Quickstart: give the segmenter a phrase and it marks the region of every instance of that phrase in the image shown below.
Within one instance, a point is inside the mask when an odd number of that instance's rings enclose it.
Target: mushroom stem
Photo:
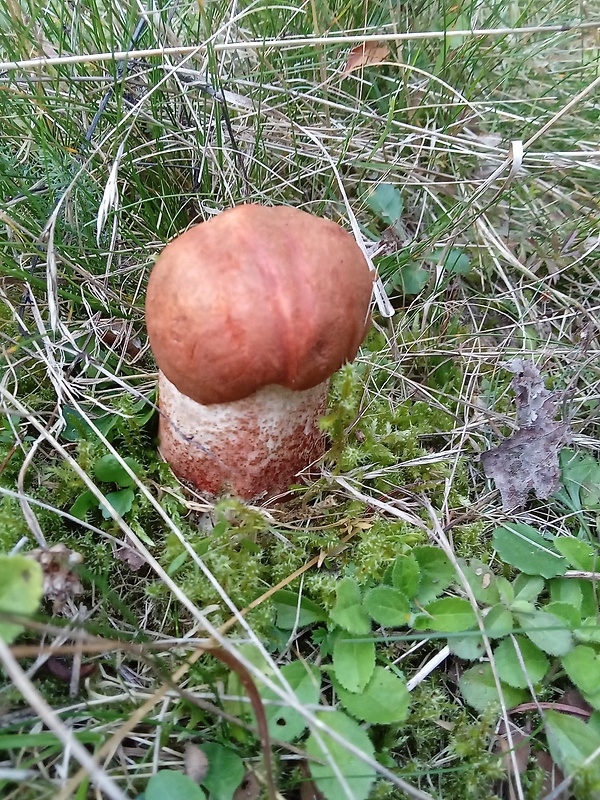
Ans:
[[[161,411],[159,426],[160,451],[177,476],[212,494],[230,491],[245,499],[285,492],[301,470],[321,456],[325,449],[325,436],[319,429],[318,420],[325,413],[329,384],[327,380],[308,390],[296,391],[276,385],[269,385],[240,400],[208,405],[199,404],[181,392],[159,371],[159,403]]]

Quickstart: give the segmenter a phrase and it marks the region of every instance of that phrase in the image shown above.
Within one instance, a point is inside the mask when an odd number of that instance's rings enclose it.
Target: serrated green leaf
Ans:
[[[471,604],[465,599],[453,597],[447,597],[432,602],[425,607],[426,617],[426,628],[446,633],[459,632],[467,630],[477,623],[476,616]]]
[[[409,599],[399,590],[386,586],[379,586],[368,591],[364,596],[363,604],[370,617],[379,624],[386,627],[399,627],[407,624],[411,616]]]
[[[392,570],[392,578],[393,586],[410,599],[415,596],[418,588],[420,573],[419,565],[413,554],[399,556],[395,559]]]
[[[371,679],[362,692],[356,693],[348,691],[341,686],[335,686],[339,698],[345,709],[355,718],[373,724],[389,724],[402,722],[407,718],[410,697],[405,681],[385,668],[376,666]]]
[[[265,702],[265,712],[271,736],[286,742],[290,742],[302,735],[307,725],[305,717],[300,714],[291,706],[282,704],[280,698],[276,694],[266,687],[260,687],[260,693],[263,700],[271,702]],[[282,667],[280,671],[283,677],[291,687],[297,699],[302,706],[317,705],[319,701],[321,682],[321,674],[318,668],[303,661],[295,661]]]
[[[556,539],[554,543],[555,548],[563,555],[571,567],[577,570],[588,571],[595,571],[598,560],[598,554],[591,545],[580,540],[563,536]]]
[[[567,570],[567,561],[555,549],[552,543],[542,537],[536,529],[523,523],[508,523],[503,526],[495,529],[493,533],[493,544],[500,558],[506,563],[516,567],[523,572],[530,575],[540,575],[546,578],[550,578],[564,574]]]
[[[483,639],[478,629],[473,629],[465,631],[463,635],[455,635],[448,638],[447,643],[451,653],[462,659],[469,661],[474,661],[479,659],[485,654],[485,648]]]
[[[552,758],[567,775],[571,775],[580,771],[584,762],[596,751],[600,748],[600,735],[594,728],[573,716],[557,712],[549,709],[545,714],[545,728]],[[600,784],[600,760],[596,758],[593,762],[586,767],[587,776],[596,784]]]
[[[135,485],[135,482],[129,475],[116,457],[111,454],[107,454],[95,462],[94,467],[94,476],[100,481],[114,483],[123,488]],[[138,477],[142,474],[142,468],[135,459],[126,456],[123,460]]]
[[[43,575],[41,566],[37,561],[22,555],[0,555],[0,612],[22,616],[28,616],[34,614],[37,610],[43,594]],[[0,639],[10,645],[22,631],[24,627],[17,623],[0,621]]]
[[[332,657],[334,673],[337,681],[342,687],[351,692],[361,692],[370,680],[375,668],[375,643],[371,641],[353,641],[346,632],[340,632],[334,641]]]
[[[404,208],[404,204],[400,190],[391,184],[381,183],[376,186],[374,190],[365,196],[365,202],[377,216],[389,225],[396,226],[401,219]]]
[[[362,597],[359,585],[353,578],[347,577],[339,581],[336,587],[336,603],[330,614],[330,618],[338,625],[349,632],[358,635],[367,635],[371,629],[371,622],[362,604]]]
[[[478,559],[471,559],[467,561],[461,558],[458,563],[477,601],[482,604],[490,606],[499,602],[500,598],[500,594],[498,589],[496,576],[488,566]]]
[[[535,645],[549,655],[562,656],[569,652],[573,646],[573,636],[564,620],[550,613],[543,611],[535,611],[529,614],[517,614],[516,617],[522,630]]]
[[[497,672],[502,681],[515,688],[527,688],[529,683],[534,684],[542,680],[550,665],[548,660],[543,652],[524,636],[514,636],[514,642],[512,637],[505,638],[494,650],[494,655]]]
[[[569,677],[581,692],[586,695],[593,695],[600,692],[600,656],[593,648],[582,645],[578,645],[570,652],[562,657],[562,664]]]
[[[514,600],[514,590],[511,583],[507,579],[502,576],[498,576],[496,582],[500,596],[500,602],[509,608]]]
[[[177,771],[164,769],[159,771],[151,777],[144,792],[146,800],[186,800],[205,800],[206,796],[204,792],[196,783],[183,773]]]
[[[503,637],[513,630],[514,624],[512,613],[506,607],[501,604],[495,604],[489,611],[484,618],[484,625],[488,638],[493,639]]]
[[[581,625],[581,614],[577,608],[568,603],[558,601],[549,603],[544,606],[544,611],[552,614],[565,622],[568,629],[574,631]]]
[[[328,616],[324,609],[304,595],[299,599],[297,593],[286,590],[278,590],[272,597],[276,613],[276,626],[284,630],[292,630],[296,627],[301,628],[316,622],[326,621]]]
[[[367,800],[376,776],[374,770],[332,738],[327,733],[319,732],[319,735],[350,789],[355,800]],[[347,795],[330,765],[327,754],[321,747],[315,736],[311,734],[306,743],[306,753],[317,761],[309,760],[308,765],[314,781],[327,800],[340,800]],[[317,719],[345,738],[348,742],[370,757],[374,758],[374,748],[366,732],[353,720],[341,712],[320,712],[316,714]]]
[[[483,712],[492,703],[499,703],[499,698],[490,663],[481,663],[465,671],[459,679],[459,685],[462,695],[467,703],[477,710]],[[514,688],[500,681],[504,700],[507,708],[511,708],[525,701],[528,696],[526,691]]]
[[[515,602],[519,602],[523,601],[528,602],[535,601],[543,590],[545,586],[545,582],[543,578],[537,575],[533,575],[522,573],[513,581],[514,596]]]
[[[131,510],[135,496],[133,490],[129,488],[109,493],[105,495],[108,505],[114,509],[114,511],[122,517]],[[107,507],[104,503],[100,503],[99,507],[102,513],[103,519],[110,519],[111,515]]]
[[[210,794],[210,800],[232,800],[237,789],[242,782],[245,774],[245,767],[242,760],[235,751],[216,742],[207,742],[198,746],[204,752],[208,760],[208,770],[205,778],[201,781],[202,785]],[[163,797],[163,800],[170,800],[170,797]]]
[[[416,598],[421,605],[425,605],[440,595],[452,582],[456,578],[454,568],[443,551],[437,547],[424,545],[413,548],[412,552],[419,566],[420,576],[419,585]]]
[[[552,602],[566,603],[580,610],[582,604],[583,594],[580,581],[566,578],[555,578],[549,582],[550,594]]]
[[[577,640],[584,643],[596,644],[600,644],[600,618],[597,616],[584,619],[574,632]]]

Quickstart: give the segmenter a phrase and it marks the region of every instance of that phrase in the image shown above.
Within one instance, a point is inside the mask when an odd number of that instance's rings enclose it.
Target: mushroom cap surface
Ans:
[[[151,347],[159,367],[181,393],[204,405],[237,401],[273,383],[300,391],[316,386],[355,356],[368,328],[373,275],[355,239],[334,222],[288,207],[246,204],[234,207],[176,237],[163,249],[150,275],[146,298],[146,320]]]

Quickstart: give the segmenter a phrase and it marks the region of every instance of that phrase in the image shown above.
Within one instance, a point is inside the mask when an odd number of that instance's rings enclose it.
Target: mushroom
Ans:
[[[150,275],[146,301],[146,318],[150,344],[159,368],[159,448],[177,476],[214,495],[228,490],[247,500],[286,491],[296,475],[324,453],[326,440],[317,423],[326,408],[330,376],[345,363],[353,360],[370,324],[369,307],[374,276],[354,238],[335,223],[290,207],[247,204],[229,209],[179,235],[163,249]]]

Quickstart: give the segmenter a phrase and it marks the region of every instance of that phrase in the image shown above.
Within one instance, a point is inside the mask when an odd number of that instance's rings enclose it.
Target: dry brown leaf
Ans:
[[[61,611],[68,598],[83,594],[84,590],[77,575],[69,568],[74,565],[79,564],[84,560],[80,554],[67,548],[64,544],[58,543],[47,549],[37,548],[28,552],[27,556],[37,561],[41,565],[43,573],[43,591],[45,597],[53,600],[53,612],[57,613]]]
[[[253,772],[247,771],[239,787],[234,791],[233,800],[257,800],[261,793],[260,785],[256,777]]]
[[[384,44],[373,42],[368,42],[354,48],[350,51],[346,65],[342,73],[342,78],[346,77],[353,71],[369,66],[380,64],[385,62],[389,55],[389,48]]]
[[[137,572],[140,568],[146,564],[146,560],[139,552],[128,546],[125,545],[116,549],[115,554],[117,559],[127,564],[133,572]]]
[[[545,388],[543,380],[537,367],[531,362],[520,359],[515,359],[506,366],[515,374],[512,382],[517,410],[517,423],[520,429],[497,447],[482,454],[481,459],[486,475],[494,480],[502,496],[503,509],[507,511],[524,507],[531,489],[541,499],[546,499],[559,488],[560,473],[558,455],[561,446],[570,440],[569,424],[554,420],[557,413],[557,396]]]
[[[540,792],[543,794],[549,793],[564,780],[564,775],[555,763],[550,755],[544,751],[539,750],[534,752],[534,757],[544,774],[544,779]],[[560,796],[566,800],[573,795],[567,789],[565,794]]]

